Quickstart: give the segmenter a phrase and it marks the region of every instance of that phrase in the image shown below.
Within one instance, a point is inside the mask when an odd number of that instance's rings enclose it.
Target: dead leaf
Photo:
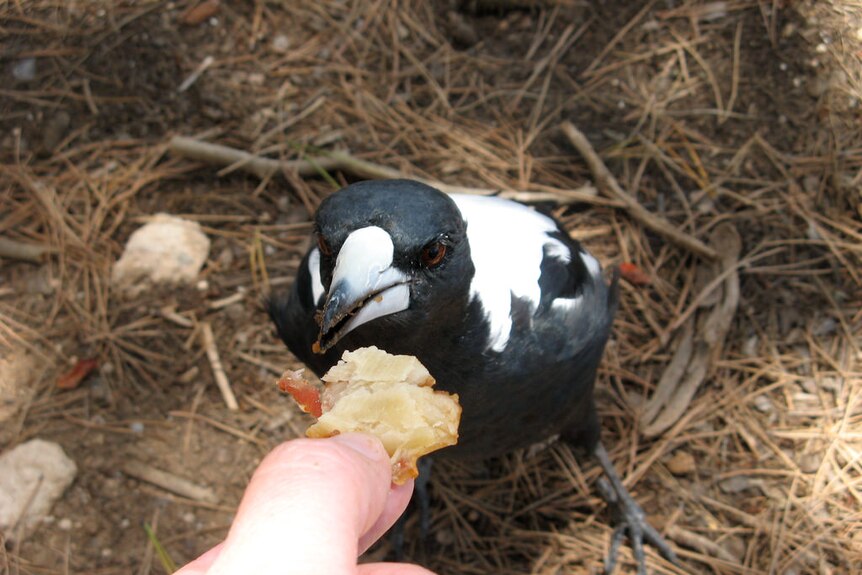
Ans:
[[[632,284],[638,286],[642,286],[649,285],[652,281],[650,276],[635,264],[627,262],[619,264],[620,273],[622,277]]]
[[[180,17],[180,23],[192,26],[200,24],[217,14],[220,9],[220,0],[205,0],[187,9]]]
[[[69,390],[77,388],[80,384],[98,365],[98,360],[94,358],[90,359],[79,360],[72,369],[59,377],[57,381],[57,388],[65,390]]]

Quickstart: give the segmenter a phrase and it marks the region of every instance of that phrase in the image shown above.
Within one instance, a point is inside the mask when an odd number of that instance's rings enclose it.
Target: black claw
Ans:
[[[633,523],[629,525],[629,532],[634,558],[638,568],[638,575],[646,575],[645,558],[645,554],[643,546],[643,531],[638,523]]]
[[[606,567],[605,571],[606,575],[612,575],[615,570],[619,548],[626,533],[626,526],[621,525],[616,527],[613,533],[606,562]]]
[[[612,536],[608,556],[606,560],[606,575],[611,575],[616,567],[618,550],[624,535],[628,534],[637,568],[638,575],[647,575],[644,547],[644,540],[655,547],[661,555],[671,562],[678,565],[677,556],[657,530],[647,523],[646,516],[639,504],[632,498],[620,479],[604,447],[599,442],[594,453],[602,466],[607,477],[597,480],[597,487],[611,510],[616,527]]]

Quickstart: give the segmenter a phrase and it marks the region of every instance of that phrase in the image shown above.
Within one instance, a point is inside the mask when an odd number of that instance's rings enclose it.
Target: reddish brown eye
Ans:
[[[320,233],[316,234],[317,238],[317,242],[318,248],[321,254],[329,258],[332,254],[332,249],[326,240]]]
[[[439,241],[434,241],[423,248],[421,255],[421,260],[423,265],[429,268],[433,268],[440,264],[445,256],[447,249],[446,245]]]

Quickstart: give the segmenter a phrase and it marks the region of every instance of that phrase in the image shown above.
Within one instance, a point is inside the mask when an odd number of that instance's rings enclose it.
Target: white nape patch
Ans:
[[[511,308],[512,296],[527,300],[534,312],[542,298],[539,282],[544,251],[547,245],[549,255],[567,263],[571,261],[572,254],[564,243],[547,235],[558,230],[556,223],[551,219],[524,205],[494,197],[459,195],[451,195],[467,224],[467,235],[476,272],[470,287],[471,299],[478,298],[485,312],[490,328],[490,348],[498,352],[503,351],[508,343],[512,327]],[[570,307],[578,300],[567,300]]]
[[[579,254],[587,269],[592,276],[597,279],[601,279],[602,275],[600,265],[597,259],[593,256],[585,251],[582,250]]]
[[[308,270],[310,274],[313,300],[314,305],[317,306],[320,302],[321,297],[324,295],[324,287],[322,284],[320,272],[320,253],[318,248],[314,248],[309,254],[308,263]]]

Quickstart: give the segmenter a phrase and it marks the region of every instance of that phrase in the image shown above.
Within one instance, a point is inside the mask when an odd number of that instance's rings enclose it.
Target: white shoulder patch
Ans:
[[[320,273],[320,256],[319,249],[315,247],[309,254],[308,263],[308,270],[310,275],[313,300],[314,305],[316,306],[320,303],[320,299],[324,294],[324,287],[322,284]]]
[[[538,307],[541,295],[539,283],[542,262],[547,246],[549,255],[566,263],[570,262],[573,255],[564,243],[547,235],[558,230],[553,220],[524,205],[495,197],[451,195],[467,224],[467,234],[475,270],[470,289],[472,299],[479,299],[490,325],[490,346],[494,351],[501,352],[508,343],[512,326],[511,309],[512,296],[528,300],[533,311]],[[585,260],[591,272],[593,267]]]
[[[600,280],[602,278],[602,274],[600,265],[597,259],[593,256],[585,251],[581,251],[580,256],[584,263],[589,273],[595,278]]]

